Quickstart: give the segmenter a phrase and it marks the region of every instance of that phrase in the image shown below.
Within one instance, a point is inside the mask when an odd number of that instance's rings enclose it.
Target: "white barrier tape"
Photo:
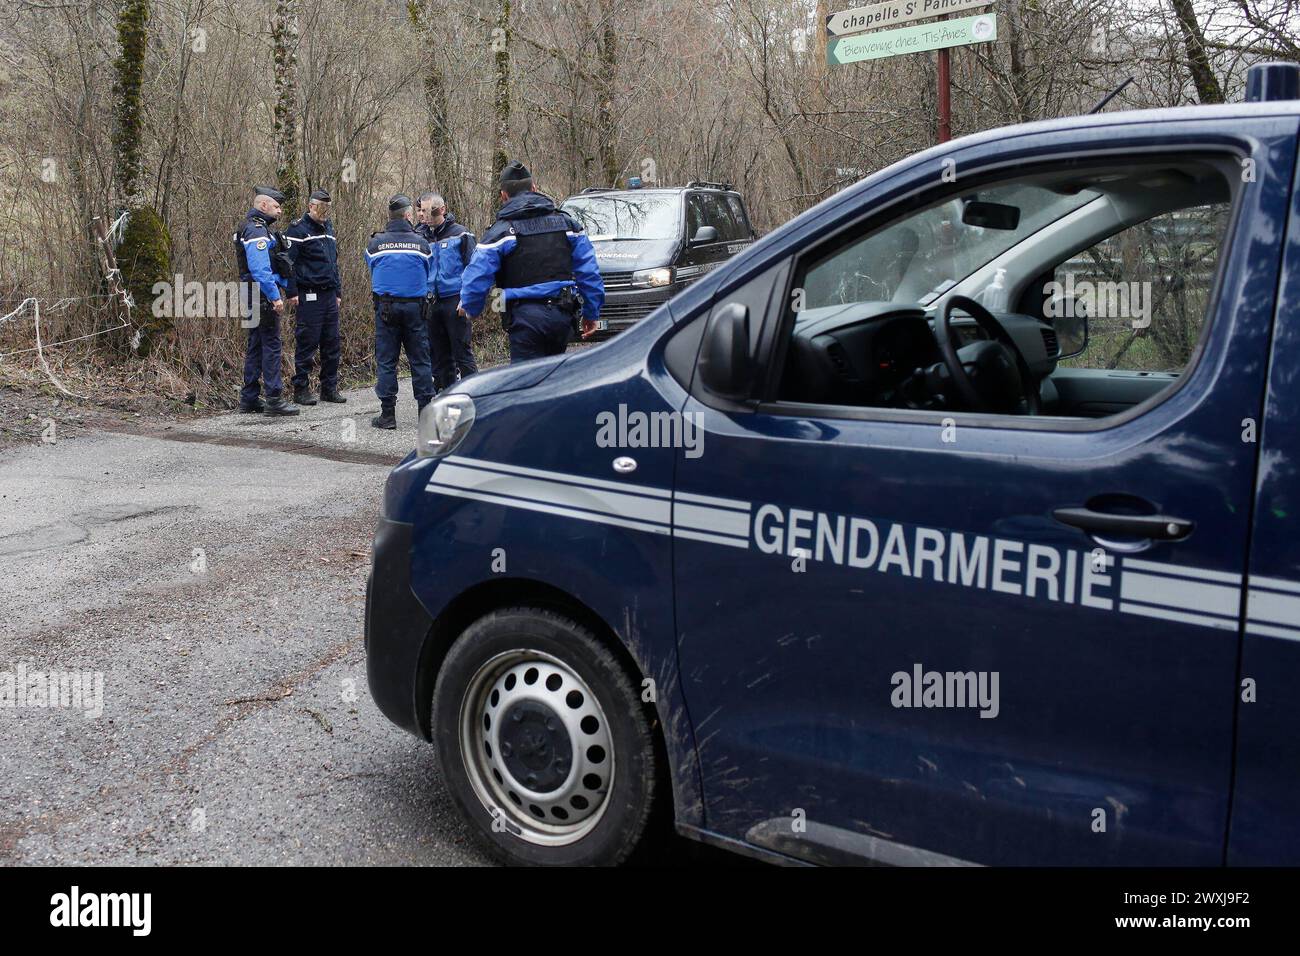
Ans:
[[[39,325],[41,299],[34,297],[28,297],[11,313],[0,317],[0,325],[24,312],[29,304],[33,306],[37,345],[33,347],[0,354],[0,359],[6,358],[35,351],[39,353],[42,362],[55,385],[67,394],[73,395],[61,386],[49,371],[42,352],[44,347],[54,347],[75,342],[120,330],[129,327],[129,320],[124,320],[120,325],[49,344],[44,346],[41,341]],[[120,293],[112,293],[59,299],[46,312],[59,311],[78,301],[123,297],[129,309],[131,305],[130,296],[124,291]]]
[[[29,303],[34,303],[38,300],[34,298],[28,298],[23,300],[17,309],[6,315],[0,317],[0,325],[12,319],[24,311]]]
[[[38,357],[47,376],[56,387],[67,396],[75,398],[82,398],[70,391],[60,382],[53,372],[45,358],[42,346],[39,323],[40,317],[39,301],[35,301],[34,308],[34,320]]]

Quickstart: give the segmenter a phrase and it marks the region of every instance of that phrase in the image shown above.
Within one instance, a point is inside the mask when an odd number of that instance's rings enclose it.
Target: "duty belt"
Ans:
[[[503,330],[509,331],[513,324],[512,307],[522,302],[537,302],[556,309],[569,315],[575,334],[581,334],[582,298],[575,286],[569,284],[551,296],[535,298],[511,299],[507,300],[501,322]]]
[[[373,299],[379,307],[381,320],[387,325],[393,324],[390,314],[391,305],[395,303],[417,303],[421,305],[423,313],[424,296],[414,297],[395,296],[390,294],[372,292]]]
[[[573,286],[566,286],[560,292],[544,297],[533,297],[513,298],[506,300],[505,306],[508,313],[511,306],[523,302],[529,302],[538,303],[557,308],[565,312],[574,313],[581,310],[582,300],[580,295]]]

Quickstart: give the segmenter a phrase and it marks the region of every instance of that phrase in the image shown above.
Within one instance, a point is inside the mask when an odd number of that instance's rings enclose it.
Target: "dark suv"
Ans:
[[[611,189],[590,188],[563,201],[562,209],[582,224],[594,246],[607,294],[601,318],[607,320],[610,333],[620,331],[640,320],[691,282],[751,244],[756,239],[742,197],[728,183],[689,182],[687,187]]]

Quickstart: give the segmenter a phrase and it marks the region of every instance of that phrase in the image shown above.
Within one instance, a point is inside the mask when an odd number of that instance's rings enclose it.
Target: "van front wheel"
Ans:
[[[613,653],[585,628],[560,615],[538,609],[514,608],[494,612],[473,623],[453,644],[437,677],[432,704],[433,734],[443,778],[463,814],[491,852],[504,862],[549,865],[610,865],[624,862],[637,848],[646,833],[656,795],[655,748],[646,712],[628,677]]]

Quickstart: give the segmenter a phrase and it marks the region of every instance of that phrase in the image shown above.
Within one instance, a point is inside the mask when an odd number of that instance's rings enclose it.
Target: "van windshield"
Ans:
[[[580,222],[592,241],[609,240],[673,240],[679,237],[681,213],[681,198],[678,193],[631,195],[623,194],[578,196],[565,201],[561,209]]]
[[[869,235],[810,268],[805,279],[805,309],[870,301],[926,306],[944,292],[1008,250],[1100,195],[1093,188],[1065,194],[1036,184],[1007,184],[985,189],[924,209]],[[983,218],[968,214],[983,211]]]

